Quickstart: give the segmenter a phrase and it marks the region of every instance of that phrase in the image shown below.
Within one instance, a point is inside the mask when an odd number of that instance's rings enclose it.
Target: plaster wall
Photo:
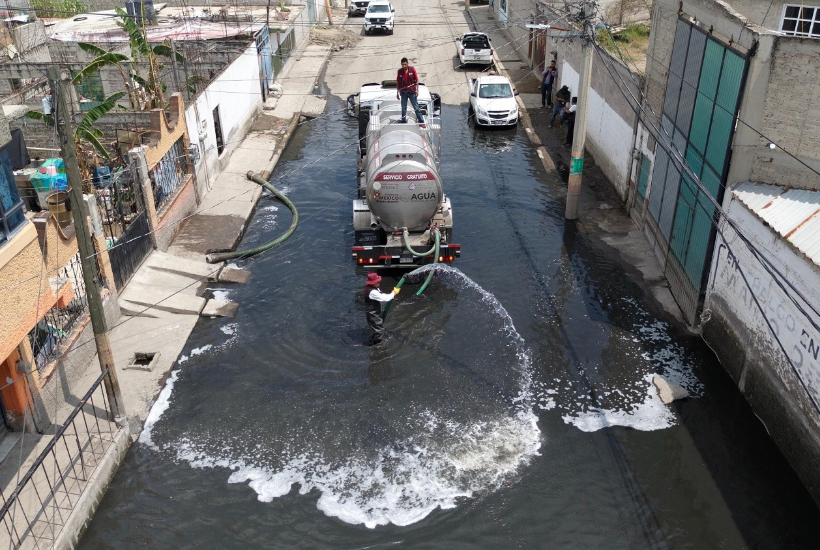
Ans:
[[[787,4],[798,5],[802,5],[800,0],[793,0],[790,2],[769,2],[758,0],[730,0],[729,3],[735,11],[739,12],[751,22],[755,24],[771,30],[779,30],[783,11],[783,7]],[[815,2],[813,5],[820,5],[820,2]],[[811,5],[813,3],[809,2],[804,5]]]
[[[250,44],[224,71],[213,79],[207,87],[186,110],[186,122],[191,142],[199,145],[200,156],[195,168],[202,187],[202,180],[211,181],[224,169],[232,152],[244,138],[262,106],[262,98],[259,77],[259,62],[255,42]],[[218,152],[215,132],[214,111],[218,107],[224,147],[222,154]]]
[[[32,223],[27,222],[12,239],[0,247],[0,309],[3,313],[0,317],[0,361],[4,360],[25,336],[36,321],[36,314],[39,309],[43,314],[57,300],[51,290],[42,259],[36,229]]]
[[[807,189],[820,190],[820,179],[815,172],[820,172],[820,88],[817,84],[817,76],[820,72],[820,40],[809,38],[785,37],[773,37],[774,43],[766,73],[768,77],[766,99],[756,106],[764,113],[759,129],[766,139],[759,135],[755,136],[754,158],[752,162],[750,180]],[[773,150],[769,148],[770,140],[779,146]],[[794,159],[791,155],[798,157],[807,167]]]
[[[820,404],[820,329],[820,318],[808,305],[820,303],[820,268],[775,234],[737,200],[728,203],[728,216],[738,224],[740,231],[756,245],[797,289],[786,294],[737,238],[717,239],[704,306],[703,338],[712,348],[816,500],[820,503],[820,471],[815,467],[820,461],[820,416],[809,396]],[[727,236],[735,234],[727,228]]]
[[[636,116],[629,103],[624,99],[620,86],[629,90],[634,97],[639,97],[640,93],[627,68],[610,58],[604,63],[598,54],[593,54],[592,87],[588,105],[587,134],[586,146],[615,188],[622,200],[626,200],[631,166],[631,154]],[[573,97],[578,95],[579,73],[581,66],[581,44],[577,41],[572,42],[547,40],[548,49],[553,48],[558,52],[559,74],[557,86],[552,90],[556,93],[559,87],[567,84]]]

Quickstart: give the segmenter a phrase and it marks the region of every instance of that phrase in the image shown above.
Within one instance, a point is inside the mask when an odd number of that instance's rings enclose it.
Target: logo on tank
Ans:
[[[428,193],[415,193],[411,195],[410,200],[413,201],[433,201],[437,199],[436,193],[432,192]]]
[[[423,172],[416,172],[394,173],[384,172],[377,174],[374,180],[383,182],[390,181],[411,181],[422,182],[430,180],[435,180],[435,176],[432,172],[427,171]]]

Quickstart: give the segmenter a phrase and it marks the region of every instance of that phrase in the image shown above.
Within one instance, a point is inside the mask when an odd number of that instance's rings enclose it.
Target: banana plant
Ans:
[[[127,94],[121,91],[110,95],[99,105],[85,113],[83,117],[75,129],[74,140],[81,174],[85,177],[91,172],[91,165],[95,163],[93,158],[97,153],[108,161],[112,158],[101,141],[104,137],[102,131],[94,127],[94,123],[101,117],[115,108],[119,99]],[[54,117],[38,111],[30,111],[25,114],[28,119],[40,120],[52,127],[55,123]],[[91,156],[86,149],[88,144],[91,149]]]

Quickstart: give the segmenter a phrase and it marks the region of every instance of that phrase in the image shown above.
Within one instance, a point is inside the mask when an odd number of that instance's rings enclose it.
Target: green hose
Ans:
[[[435,231],[434,259],[433,263],[435,264],[438,263],[440,250],[440,234],[438,230]],[[425,281],[419,290],[416,294],[418,296],[422,294],[429,284],[435,272],[435,269],[431,269],[429,274]]]
[[[382,319],[385,319],[392,303],[393,303],[392,299],[391,301],[387,302],[382,313]],[[403,276],[402,276],[395,288],[399,288],[400,289],[404,283],[407,277]]]
[[[298,224],[299,216],[296,207],[287,197],[265,180],[258,176],[248,172],[247,175],[248,179],[266,188],[291,210],[293,217],[290,227],[280,236],[264,244],[253,248],[228,252],[212,253],[206,255],[206,262],[211,264],[227,260],[235,259],[241,257],[250,257],[270,249],[288,239],[295,230]]]
[[[405,247],[411,254],[417,257],[424,257],[429,255],[436,250],[437,245],[435,243],[428,251],[422,252],[418,252],[413,249],[410,245],[408,241],[409,233],[405,227],[402,234],[402,240]],[[437,243],[440,238],[439,230],[435,230],[436,239],[436,243]]]
[[[413,254],[418,257],[430,255],[429,254],[434,252],[434,264],[438,263],[440,248],[440,233],[437,229],[435,232],[435,244],[430,250],[422,254],[414,251],[407,241],[408,232],[405,230],[403,234],[403,239],[405,247]],[[418,296],[422,294],[429,284],[434,274],[435,270],[431,269],[429,274],[422,286],[416,294]],[[382,313],[382,319],[385,319],[392,303],[392,300],[386,304]],[[405,274],[399,281],[395,288],[401,288],[407,278]]]

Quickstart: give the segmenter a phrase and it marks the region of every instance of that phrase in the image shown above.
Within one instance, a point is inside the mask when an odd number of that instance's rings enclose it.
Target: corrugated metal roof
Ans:
[[[746,182],[733,188],[733,196],[764,221],[775,231],[811,259],[815,264],[820,265],[820,191],[789,189],[775,185]]]

